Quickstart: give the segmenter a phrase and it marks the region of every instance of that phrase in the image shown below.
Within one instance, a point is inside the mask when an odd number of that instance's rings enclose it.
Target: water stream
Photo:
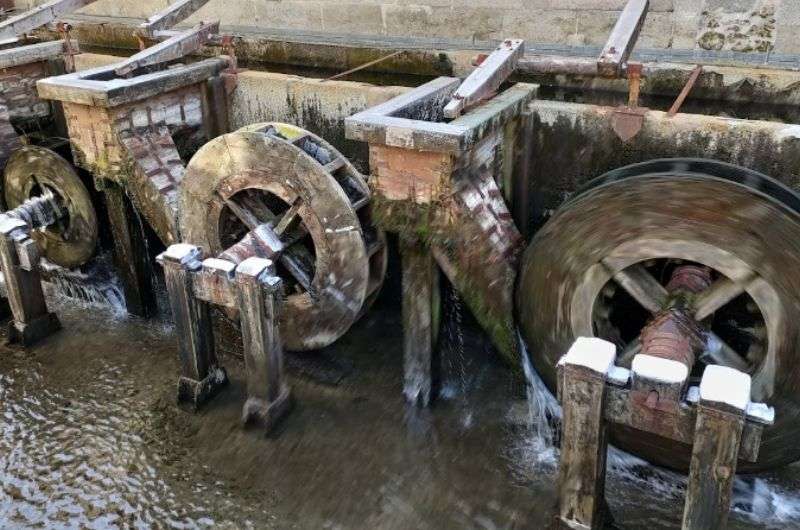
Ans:
[[[178,369],[173,331],[169,323],[124,317],[115,309],[57,296],[49,299],[64,324],[64,331],[29,351],[0,347],[0,528],[179,528],[482,529],[545,528],[555,505],[559,407],[524,355],[522,365],[527,380],[516,379],[498,359],[460,301],[451,295],[442,347],[443,394],[430,410],[407,407],[402,400],[402,334],[397,306],[383,301],[325,355],[345,360],[354,369],[340,383],[314,381],[301,369],[289,372],[296,408],[275,436],[241,428],[239,421],[244,393],[241,367],[235,359],[223,359],[233,384],[197,415],[174,406],[175,377]],[[609,455],[608,500],[618,528],[658,530],[679,528],[685,478],[657,468],[612,448]],[[737,479],[732,529],[800,528],[800,468],[794,465],[777,473]]]

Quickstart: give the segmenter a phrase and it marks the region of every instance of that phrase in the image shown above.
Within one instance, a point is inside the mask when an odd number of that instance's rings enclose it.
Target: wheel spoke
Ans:
[[[289,248],[280,257],[281,263],[292,276],[307,292],[311,293],[313,292],[312,283],[312,271],[307,271],[303,264],[301,258],[293,253]]]
[[[250,230],[255,229],[260,223],[257,217],[254,215],[247,209],[238,204],[233,198],[225,199],[221,197],[222,199],[228,207],[241,222]]]
[[[301,219],[299,215],[299,211],[302,206],[302,202],[300,198],[298,198],[280,219],[274,230],[279,237],[282,237],[284,233],[291,231],[298,227]]]
[[[668,295],[666,290],[650,273],[642,264],[636,264],[614,274],[613,279],[643,307],[654,314],[661,310],[665,306]],[[603,263],[610,271],[611,269],[608,263],[605,259]]]
[[[747,362],[731,347],[716,334],[712,331],[708,331],[707,336],[706,351],[704,352],[714,363],[733,368],[742,371],[747,372],[749,367]]]
[[[699,321],[704,320],[728,303],[746,291],[746,284],[733,281],[723,276],[707,289],[699,294],[694,304],[695,308],[695,319]]]
[[[277,221],[277,216],[273,212],[261,199],[257,194],[257,190],[248,190],[247,192],[237,196],[243,207],[250,211],[259,220],[259,224],[264,223],[268,223],[275,224]]]

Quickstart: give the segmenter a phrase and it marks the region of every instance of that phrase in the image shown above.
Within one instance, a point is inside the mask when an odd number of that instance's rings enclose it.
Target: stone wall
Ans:
[[[224,26],[249,29],[268,28],[346,34],[439,38],[482,41],[513,36],[523,38],[533,43],[550,43],[571,46],[602,46],[626,0],[417,0],[413,2],[405,0],[211,0],[194,19],[220,19]],[[780,53],[800,53],[800,0],[651,0],[650,12],[639,46],[649,48],[703,49],[742,51],[774,51]],[[99,0],[81,12],[92,15],[142,18],[168,5],[170,0]],[[17,0],[17,6],[24,7],[44,0]]]

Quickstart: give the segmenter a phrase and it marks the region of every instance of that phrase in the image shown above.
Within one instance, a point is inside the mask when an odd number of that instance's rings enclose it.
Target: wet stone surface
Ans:
[[[399,308],[384,301],[325,355],[341,357],[349,369],[339,384],[312,381],[317,369],[303,369],[301,360],[290,364],[290,381],[297,406],[273,437],[239,425],[243,395],[241,367],[235,359],[225,360],[233,382],[212,404],[195,416],[173,405],[177,364],[171,327],[162,323],[145,322],[62,302],[57,307],[66,330],[27,352],[0,347],[0,528],[420,528],[544,528],[553,509],[556,450],[534,434],[543,428],[539,417],[547,404],[535,390],[526,402],[526,384],[504,367],[473,327],[459,302],[446,314],[442,397],[430,412],[407,408],[401,397],[401,344]],[[679,528],[684,479],[614,451],[611,456],[607,495],[619,528]],[[800,525],[799,469],[794,465],[779,473],[737,482],[737,504],[731,526],[736,529],[785,528]]]

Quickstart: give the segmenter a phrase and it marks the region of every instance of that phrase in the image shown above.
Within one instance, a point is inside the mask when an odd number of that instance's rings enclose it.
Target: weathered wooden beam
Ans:
[[[451,100],[444,107],[444,117],[452,119],[458,117],[465,109],[492,96],[516,69],[517,63],[524,53],[524,41],[516,39],[507,39],[479,65],[464,81],[454,93]]]
[[[404,395],[409,403],[424,407],[429,405],[437,375],[434,357],[437,338],[440,311],[439,272],[431,251],[420,242],[401,239],[403,340],[404,348]]]
[[[237,293],[233,285],[236,264],[224,259],[214,258],[209,258],[203,261],[201,270],[194,274],[193,289],[194,296],[203,301],[216,305],[228,308],[237,308]]]
[[[219,22],[202,23],[194,28],[144,50],[134,55],[117,65],[114,70],[117,75],[124,77],[143,67],[164,63],[182,58],[196,51],[206,44],[210,35],[219,32]]]
[[[168,30],[162,30],[154,31],[151,37],[152,39],[161,41],[166,40],[181,34],[182,30],[175,30],[172,29]],[[213,34],[208,36],[207,44],[211,46],[222,46],[224,43],[225,35],[219,34]]]
[[[257,423],[269,432],[289,410],[291,403],[290,391],[284,376],[283,363],[283,349],[278,326],[278,322],[283,289],[281,279],[276,276],[273,262],[264,258],[250,257],[236,267],[235,279],[238,290],[238,306],[240,314],[248,397],[243,409],[243,423]]]
[[[209,78],[217,75],[230,64],[223,58],[213,58],[183,66],[142,75],[129,79],[112,78],[115,66],[99,68],[78,73],[43,79],[37,82],[37,88],[41,98],[100,107],[112,107],[143,100],[153,96],[205,81]]]
[[[737,462],[745,421],[747,407],[750,399],[751,379],[749,375],[730,368],[711,364],[705,369],[700,386],[700,398],[697,408],[697,417],[682,529],[689,530],[721,529],[726,527],[728,518]]]
[[[619,17],[597,61],[597,70],[603,77],[616,77],[620,76],[622,69],[627,61],[635,45],[649,9],[649,0],[629,0]]]
[[[10,39],[20,35],[24,35],[32,30],[56,20],[60,16],[78,9],[92,3],[97,0],[52,0],[13,17],[7,19],[0,23],[0,40],[5,39]]]
[[[13,317],[8,329],[8,341],[14,343],[20,343],[29,346],[60,329],[61,325],[56,315],[48,311],[41,282],[39,267],[40,255],[35,241],[30,238],[30,228],[23,220],[0,213],[0,263],[4,277],[7,298]]]
[[[143,23],[139,27],[139,33],[145,36],[152,37],[155,31],[161,30],[165,30],[174,26],[187,18],[193,14],[210,1],[208,0],[178,0],[163,10],[151,16]]]
[[[614,365],[616,350],[614,345],[600,339],[583,337],[578,339],[558,364],[559,398],[563,408],[561,455],[558,479],[558,511],[557,520],[561,528],[581,528],[597,530],[603,527],[607,443],[606,424],[603,417],[608,376]]]
[[[156,259],[164,267],[165,280],[176,329],[181,367],[181,374],[178,385],[178,401],[191,404],[196,410],[228,382],[227,373],[218,364],[215,350],[209,304],[195,297],[193,285],[195,274],[201,267],[202,251],[197,247],[185,244],[177,244],[171,246]]]
[[[65,41],[59,40],[25,45],[25,46],[0,50],[0,69],[8,68],[36,62],[49,60],[62,57],[65,51]],[[77,41],[72,41],[71,44],[73,51],[79,50]]]

